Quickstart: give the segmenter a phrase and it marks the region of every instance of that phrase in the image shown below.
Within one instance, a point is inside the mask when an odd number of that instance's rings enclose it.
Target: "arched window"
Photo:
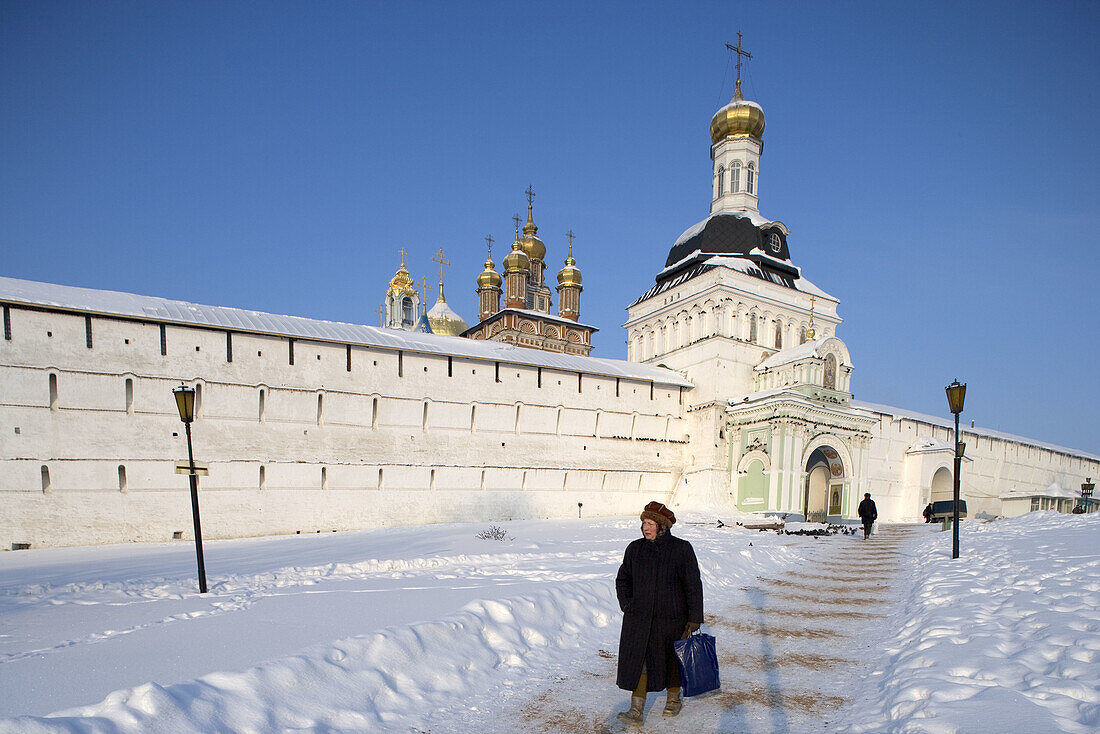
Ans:
[[[747,173],[747,184],[746,189],[749,194],[755,194],[755,177],[756,171],[753,163],[749,163]]]
[[[782,326],[780,322],[776,320],[775,325],[775,332],[774,347],[777,349],[782,349],[783,345],[782,334]]]
[[[407,297],[403,297],[401,302],[402,308],[402,325],[413,325],[413,303],[411,298]]]
[[[740,189],[740,181],[741,165],[740,161],[734,161],[731,165],[730,173],[731,179],[731,193],[739,193]]]
[[[725,170],[723,166],[720,166],[718,170],[717,183],[717,197],[720,197],[724,195],[724,182]]]
[[[780,235],[774,231],[768,234],[768,245],[773,254],[778,254],[781,252],[782,242]]]
[[[755,314],[748,314],[749,322],[749,341],[753,343],[757,343],[757,319]]]
[[[807,338],[806,335],[806,326],[801,326],[799,332],[799,339],[800,339],[799,343],[802,344],[806,343]]]

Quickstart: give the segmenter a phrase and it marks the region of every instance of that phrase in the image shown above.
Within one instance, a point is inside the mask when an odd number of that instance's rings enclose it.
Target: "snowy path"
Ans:
[[[615,717],[630,697],[614,685],[620,618],[612,583],[625,546],[639,534],[636,518],[509,521],[506,542],[477,539],[481,527],[464,524],[213,542],[206,548],[211,594],[195,593],[193,552],[186,543],[0,553],[0,734],[275,732],[397,732],[401,734],[498,734],[567,732],[619,734],[627,729]],[[1083,734],[1100,730],[1100,517],[1041,512],[1010,520],[962,525],[962,557],[950,559],[950,535],[932,526],[887,526],[870,541],[843,535],[819,539],[683,520],[676,532],[695,546],[704,582],[707,630],[717,637],[723,689],[687,701],[679,718],[662,718],[663,694],[650,695],[644,731],[758,734],[962,734],[1060,732]]]
[[[867,654],[894,634],[888,623],[892,606],[912,582],[909,569],[914,543],[927,535],[922,527],[888,526],[867,542],[841,538],[822,539],[806,550],[804,563],[785,573],[761,576],[727,596],[708,599],[705,629],[717,637],[722,684],[722,690],[685,701],[683,712],[674,719],[663,719],[664,693],[648,695],[644,732],[709,732],[739,734],[830,731],[829,721],[862,684],[878,654]],[[626,707],[630,694],[615,688],[615,645],[614,640],[575,675],[565,675],[514,712],[518,730],[536,732],[614,732],[635,730],[618,722],[613,713]]]

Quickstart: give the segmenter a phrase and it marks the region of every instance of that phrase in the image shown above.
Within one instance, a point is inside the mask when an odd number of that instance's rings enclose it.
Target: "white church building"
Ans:
[[[711,119],[712,197],[709,216],[678,237],[652,287],[627,307],[627,361],[589,356],[592,328],[580,322],[582,277],[570,250],[558,277],[556,316],[529,197],[528,219],[497,274],[490,255],[478,280],[479,321],[471,328],[440,299],[427,311],[403,263],[387,291],[383,326],[338,323],[0,277],[3,329],[0,356],[0,549],[191,538],[188,480],[176,471],[187,450],[171,390],[183,382],[196,390],[195,453],[205,470],[199,481],[204,537],[213,538],[320,532],[447,521],[632,514],[654,498],[683,510],[794,515],[832,521],[852,518],[863,493],[872,492],[883,520],[919,520],[927,502],[952,497],[953,429],[949,420],[853,399],[853,358],[839,336],[838,300],[804,277],[792,260],[788,227],[759,213],[764,112],[742,97],[739,80],[735,97]],[[971,518],[1017,513],[1021,498],[1061,498],[1100,472],[1100,456],[970,426],[961,432],[966,448],[961,487]]]

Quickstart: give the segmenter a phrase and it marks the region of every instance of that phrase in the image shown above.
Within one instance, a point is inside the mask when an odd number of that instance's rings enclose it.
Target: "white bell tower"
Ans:
[[[738,32],[738,46],[726,46],[738,54],[736,89],[731,102],[719,110],[711,120],[710,131],[712,140],[711,155],[713,164],[711,213],[747,211],[758,213],[760,162],[763,145],[762,137],[765,127],[765,118],[761,105],[744,99],[741,89],[741,56],[751,58],[751,54],[741,48],[741,34]]]

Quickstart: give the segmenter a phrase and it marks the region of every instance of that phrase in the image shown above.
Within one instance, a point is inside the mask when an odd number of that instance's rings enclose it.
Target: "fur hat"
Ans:
[[[649,519],[666,528],[670,528],[676,521],[674,513],[663,504],[655,501],[652,501],[646,505],[640,516],[641,520]]]

